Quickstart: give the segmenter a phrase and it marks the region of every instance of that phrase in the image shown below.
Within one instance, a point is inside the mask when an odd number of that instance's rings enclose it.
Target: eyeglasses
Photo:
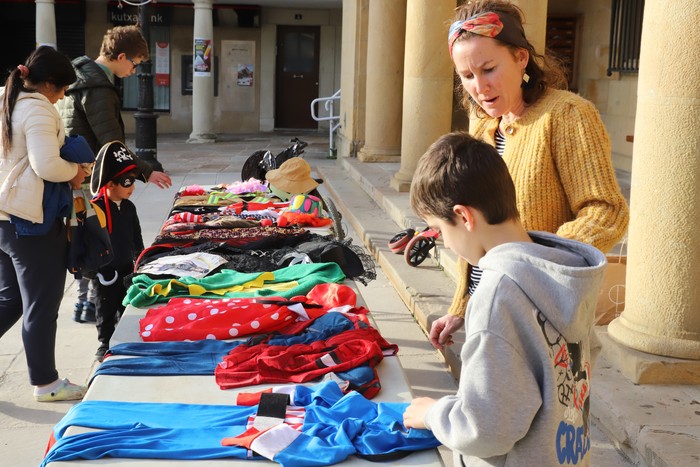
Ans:
[[[132,65],[134,70],[136,69],[138,65],[137,64],[133,59],[127,56],[128,57],[126,57],[129,62],[131,62]]]

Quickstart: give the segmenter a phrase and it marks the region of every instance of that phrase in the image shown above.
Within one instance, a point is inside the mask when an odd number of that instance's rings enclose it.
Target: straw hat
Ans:
[[[302,157],[293,157],[282,163],[278,169],[271,170],[266,173],[266,179],[276,188],[292,194],[302,194],[310,192],[318,186],[319,182],[311,177],[311,168],[307,162]]]

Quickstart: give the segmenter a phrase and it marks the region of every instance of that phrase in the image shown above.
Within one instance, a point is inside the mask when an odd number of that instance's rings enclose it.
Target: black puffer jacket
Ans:
[[[103,69],[92,59],[86,56],[76,58],[72,62],[78,79],[65,93],[65,97],[57,102],[56,106],[64,123],[67,135],[82,135],[96,154],[103,145],[116,140],[125,142],[125,134],[124,125],[121,115],[121,100],[118,88],[112,83]],[[148,179],[153,170],[149,163],[142,160],[137,160],[137,165]]]
[[[118,89],[109,79],[104,70],[93,60],[86,56],[82,56],[72,60],[77,76],[76,82],[65,92],[65,97],[56,104],[69,135],[82,135],[88,142],[95,153],[105,144],[114,140],[125,141],[124,125],[121,115],[121,101]]]

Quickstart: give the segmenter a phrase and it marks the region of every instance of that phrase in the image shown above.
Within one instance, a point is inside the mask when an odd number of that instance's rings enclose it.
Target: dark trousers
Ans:
[[[0,221],[0,336],[4,335],[19,319],[23,318],[22,336],[31,385],[43,385],[51,383],[58,378],[55,362],[55,347],[58,311],[63,296],[67,270],[67,231],[62,222],[57,221],[47,235],[17,237],[14,225],[7,221]]]
[[[104,285],[97,279],[93,281],[96,295],[96,324],[98,335],[98,339],[100,343],[108,346],[115,329],[116,323],[126,307],[121,304],[126,294],[126,290],[123,280],[131,271],[130,270],[119,272],[119,276],[113,284],[109,285]],[[113,277],[106,277],[105,280],[109,280]],[[107,276],[112,276],[108,273]]]

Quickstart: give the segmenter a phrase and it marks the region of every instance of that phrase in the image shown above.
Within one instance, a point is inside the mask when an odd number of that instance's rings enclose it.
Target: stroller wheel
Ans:
[[[436,246],[435,239],[431,237],[425,237],[419,234],[412,238],[406,246],[404,254],[405,260],[410,266],[417,267],[426,259],[430,256],[430,250]]]
[[[408,228],[398,233],[391,238],[388,243],[388,248],[389,246],[391,252],[398,254],[404,253],[405,247],[414,236],[415,234],[415,230],[411,228]]]
[[[329,217],[333,220],[333,229],[335,234],[336,240],[341,241],[345,239],[345,232],[342,225],[342,216],[336,207],[333,201],[329,198],[322,198],[322,202],[327,208]]]

